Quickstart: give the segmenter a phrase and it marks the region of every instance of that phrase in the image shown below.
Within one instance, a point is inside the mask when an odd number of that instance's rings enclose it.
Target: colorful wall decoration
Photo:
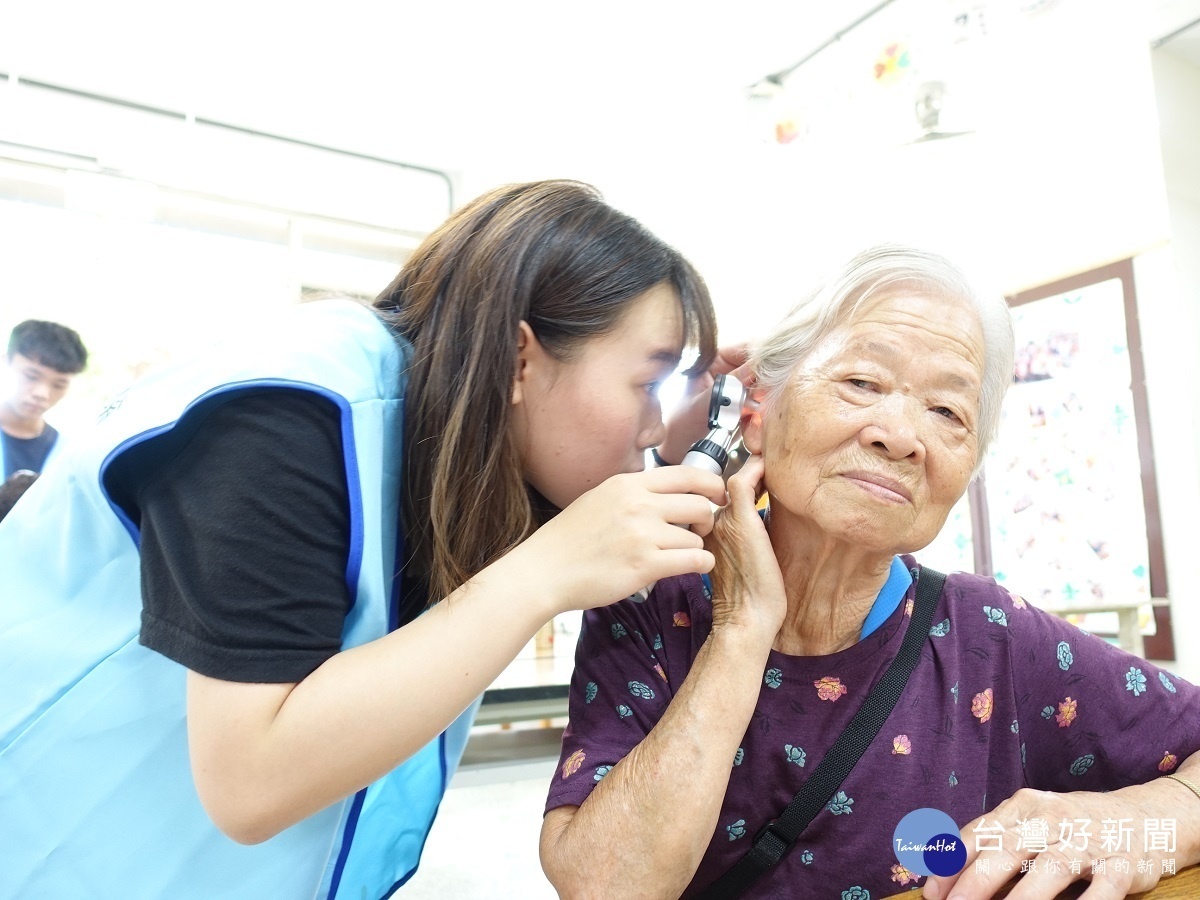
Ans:
[[[1122,286],[1120,279],[1112,279],[1013,308],[1018,350],[1013,382],[1005,401],[1000,432],[985,466],[992,563],[996,579],[1034,602],[1055,607],[1150,599],[1147,528],[1143,499]],[[1088,631],[1113,632],[1117,627],[1114,613],[1085,613],[1070,617]]]

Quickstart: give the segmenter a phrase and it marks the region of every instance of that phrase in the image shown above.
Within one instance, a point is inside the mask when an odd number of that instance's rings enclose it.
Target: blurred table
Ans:
[[[1117,614],[1119,625],[1118,641],[1121,648],[1137,656],[1144,658],[1144,643],[1139,622],[1139,611],[1144,607],[1168,607],[1170,602],[1167,598],[1152,598],[1148,601],[1108,601],[1054,604],[1036,603],[1039,609],[1061,617],[1077,614],[1113,612]]]
[[[568,690],[574,659],[568,652],[551,655],[518,657],[510,664],[484,693],[481,706],[475,720],[476,725],[504,724],[520,721],[549,719],[566,716],[568,707]]]
[[[1192,866],[1180,871],[1177,875],[1165,878],[1151,890],[1128,895],[1129,900],[1195,900],[1200,897],[1200,866]],[[1072,900],[1079,897],[1090,883],[1086,881],[1080,881],[1075,883],[1067,890],[1059,894],[1057,900]],[[920,890],[914,889],[910,891],[897,893],[880,900],[914,900],[921,897]],[[994,896],[1000,898],[1005,897],[1018,881],[1014,880]]]

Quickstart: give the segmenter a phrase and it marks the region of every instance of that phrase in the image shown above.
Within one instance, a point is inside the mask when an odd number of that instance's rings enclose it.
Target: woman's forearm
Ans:
[[[414,753],[453,721],[495,678],[547,620],[560,611],[611,603],[652,581],[686,572],[706,572],[713,563],[698,534],[671,524],[678,521],[706,530],[712,519],[711,503],[724,499],[724,483],[714,474],[680,466],[615,476],[587,492],[509,553],[497,560],[416,621],[373,642],[338,653],[296,685],[244,685],[191,675],[188,690],[188,730],[193,772],[202,801],[220,828],[241,841],[261,840],[368,785]]]
[[[189,740],[193,772],[202,801],[216,823],[233,838],[248,844],[258,842],[368,785],[408,758],[443,730],[494,680],[554,611],[530,597],[534,577],[522,578],[515,562],[491,567],[412,623],[377,640],[336,654],[301,682],[291,685],[230,683],[190,673],[188,689]]]
[[[770,642],[729,628],[712,634],[700,651],[687,678],[663,716],[644,740],[608,773],[581,807],[552,810],[544,821],[541,845],[542,865],[562,897],[677,897],[691,880],[713,836],[736,752],[757,703]],[[622,860],[619,869],[611,864],[613,859]],[[607,848],[604,854],[595,853],[595,847]]]

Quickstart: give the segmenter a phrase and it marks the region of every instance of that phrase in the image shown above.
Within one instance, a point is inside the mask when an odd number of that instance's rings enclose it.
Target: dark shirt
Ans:
[[[26,470],[41,474],[46,460],[54,446],[59,434],[50,424],[46,423],[41,434],[33,438],[16,438],[2,431],[4,471],[2,480],[7,480],[15,471]]]
[[[271,683],[298,682],[340,649],[343,623],[351,601],[345,578],[349,547],[350,513],[338,408],[329,400],[303,391],[280,389],[238,395],[220,404],[193,410],[172,430],[124,452],[110,467],[104,481],[111,495],[140,527],[143,610],[140,642],[194,671],[228,681]]]
[[[900,865],[891,845],[898,821],[917,808],[932,807],[948,814],[961,828],[1023,787],[1054,791],[1102,791],[1147,781],[1167,772],[1200,748],[1200,689],[1030,604],[987,578],[958,572],[949,576],[918,664],[878,737],[787,856],[743,895],[747,898],[877,898],[912,887],[919,879]],[[644,603],[627,600],[585,613],[571,689],[569,726],[564,734],[560,767],[553,777],[546,809],[583,803],[598,783],[653,729],[684,680],[712,628],[712,608],[698,576],[660,580]],[[904,601],[876,631],[850,648],[824,657],[798,657],[770,651],[754,715],[734,760],[715,833],[686,897],[713,881],[744,855],[761,827],[781,813],[841,733],[899,649],[912,607]],[[983,829],[961,835],[969,848],[989,846]],[[1096,851],[1102,842],[1102,823],[1091,822],[1090,838]],[[1058,842],[1063,823],[1048,822],[1051,846]],[[682,754],[668,763],[686,771],[692,761]]]

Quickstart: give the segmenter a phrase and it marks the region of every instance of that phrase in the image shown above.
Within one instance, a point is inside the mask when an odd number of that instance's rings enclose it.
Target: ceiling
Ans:
[[[21,77],[448,173],[459,203],[498,183],[554,176],[585,179],[698,261],[716,292],[778,294],[777,285],[807,282],[824,257],[879,231],[949,246],[998,248],[1005,284],[1034,284],[1083,265],[1093,256],[1139,245],[1162,188],[1150,174],[1123,176],[1157,166],[1157,124],[1145,101],[1150,67],[1111,57],[1113,46],[1086,43],[1091,22],[1142,22],[1145,42],[1200,66],[1200,0],[748,0],[734,7],[683,0],[618,0],[602,5],[565,4],[556,0],[442,0],[432,3],[343,0],[336,8],[268,0],[222,0],[186,5],[137,0],[44,0],[9,4],[0,14],[0,73],[18,78],[0,82],[0,141],[5,140],[5,96],[23,95]],[[1061,59],[1061,69],[1022,53],[991,60],[968,40],[958,44],[992,80],[992,107],[1001,113],[986,141],[939,141],[881,160],[879,148],[911,144],[912,94],[873,86],[868,62],[898,34],[933,43],[930,31],[962,17],[986,17],[995,32],[1036,19],[1034,51]],[[373,175],[351,181],[301,162],[254,167],[247,151],[228,155],[248,195],[253,187],[273,209],[287,206],[281,192],[301,211],[396,227],[417,204]],[[826,106],[811,109],[812,133],[825,125],[806,156],[778,146],[752,125],[748,86],[812,57],[788,82]],[[1078,228],[1074,255],[1063,238],[1004,218],[1062,188],[1054,166],[1070,167],[1078,191],[1060,199],[1088,222],[1107,223],[1106,243]],[[1108,178],[1110,170],[1123,174],[1122,215],[1115,220],[1091,210],[1086,182]],[[143,158],[213,165],[214,155],[190,146],[191,157],[139,141]],[[866,98],[836,87],[850,61],[879,106],[849,109]],[[1105,148],[1108,156],[1071,158],[1066,134],[1070,139]],[[408,231],[421,234],[445,213],[444,185],[434,215]],[[108,170],[155,182],[156,176],[118,165]],[[1154,146],[1121,149],[1127,131]],[[978,228],[945,229],[942,224],[966,217]],[[77,122],[78,115],[43,114],[42,120]],[[1138,57],[1121,30],[1119,53]],[[888,128],[888,115],[905,125],[904,137]],[[1130,222],[1128,237],[1113,222]]]
[[[1147,35],[1153,46],[1160,47],[1165,51],[1200,67],[1200,0],[1152,0],[1147,5]]]
[[[686,0],[626,0],[587,6],[547,0],[448,0],[429,4],[344,0],[336,6],[287,4],[276,0],[220,0],[183,6],[147,0],[47,0],[9,5],[0,22],[0,72],[192,114],[294,138],[447,170],[468,193],[500,181],[564,175],[606,182],[643,170],[640,184],[684,167],[697,144],[720,146],[744,115],[745,88],[768,73],[786,69],[888,0],[751,0],[736,5],[697,4]],[[1150,38],[1167,35],[1200,18],[1200,0],[1154,0],[1148,5]],[[936,14],[991,7],[1053,5],[1054,1],[906,0],[891,9]],[[1200,61],[1200,27],[1171,39],[1169,49]]]
[[[701,8],[682,0],[626,0],[584,7],[545,0],[506,2],[381,3],[376,0],[346,0],[334,6],[222,0],[183,6],[146,0],[114,0],[104,3],[50,1],[10,5],[0,24],[0,71],[342,148],[445,169],[479,181],[602,171],[606,160],[635,158],[653,147],[684,145],[721,118],[723,107],[740,101],[744,87],[769,72],[789,65],[879,0],[831,3],[767,0]]]

